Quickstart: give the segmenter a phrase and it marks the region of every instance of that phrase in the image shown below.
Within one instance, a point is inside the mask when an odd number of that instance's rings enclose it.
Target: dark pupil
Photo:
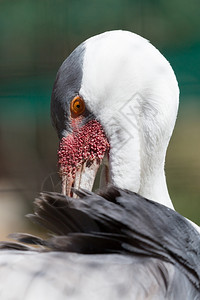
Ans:
[[[77,108],[80,108],[80,106],[81,105],[77,104]]]

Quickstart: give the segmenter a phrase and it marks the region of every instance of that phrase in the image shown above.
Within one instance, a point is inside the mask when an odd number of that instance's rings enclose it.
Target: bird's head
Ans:
[[[52,119],[60,140],[60,145],[58,153],[58,158],[63,187],[63,193],[71,195],[71,187],[91,189],[98,169],[104,158],[104,168],[102,169],[101,184],[105,186],[109,182],[121,188],[126,188],[150,198],[156,199],[159,189],[165,190],[164,165],[166,151],[169,140],[172,133],[177,113],[179,92],[175,76],[171,67],[164,57],[148,41],[137,35],[126,31],[112,31],[92,37],[77,47],[63,63],[59,69],[53,89],[51,107]],[[160,188],[156,187],[160,183]]]

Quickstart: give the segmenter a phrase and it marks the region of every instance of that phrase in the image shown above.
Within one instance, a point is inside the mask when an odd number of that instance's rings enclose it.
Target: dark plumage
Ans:
[[[85,49],[83,44],[80,44],[62,64],[59,69],[54,83],[51,100],[51,112],[52,122],[57,131],[60,139],[66,135],[67,131],[70,131],[69,120],[70,116],[69,115],[69,101],[66,101],[66,99],[72,100],[74,96],[76,96],[81,86],[81,82],[83,73],[82,69],[83,59]]]
[[[1,248],[6,249],[26,250],[46,252],[47,257],[53,251],[57,253],[52,260],[52,269],[60,255],[57,251],[72,252],[91,255],[85,255],[87,263],[82,271],[86,279],[94,274],[90,272],[90,268],[87,264],[94,264],[94,270],[106,275],[107,268],[112,269],[112,261],[116,259],[116,254],[121,259],[128,259],[131,264],[126,266],[122,263],[116,276],[122,275],[127,276],[126,272],[132,272],[132,286],[130,290],[134,293],[126,299],[139,299],[145,295],[144,299],[200,299],[200,236],[189,222],[176,212],[164,206],[144,198],[132,192],[119,189],[113,187],[108,189],[106,193],[99,195],[85,191],[76,191],[80,199],[74,199],[55,193],[42,193],[35,203],[35,213],[29,217],[52,232],[53,236],[45,240],[34,236],[23,234],[16,234],[12,236],[19,241],[15,243],[1,243]],[[36,249],[24,244],[24,243],[37,245]],[[77,276],[80,271],[78,266],[74,271]],[[64,259],[68,260],[72,254],[66,254]],[[181,292],[176,296],[178,286]],[[103,254],[100,261],[98,254]],[[71,299],[82,299],[78,296]],[[149,274],[146,280],[144,274]],[[75,288],[79,289],[79,285]]]

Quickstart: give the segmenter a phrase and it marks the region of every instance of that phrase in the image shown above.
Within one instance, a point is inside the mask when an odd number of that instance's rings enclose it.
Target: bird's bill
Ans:
[[[58,154],[58,163],[60,168],[59,172],[62,179],[62,193],[68,196],[73,196],[72,188],[80,189],[81,188],[91,191],[92,189],[97,172],[103,158],[104,158],[105,154],[109,152],[109,148],[110,146],[108,140],[100,123],[96,120],[91,120],[84,125],[76,128],[70,133],[65,137],[61,138]]]
[[[64,195],[76,197],[76,195],[72,192],[72,188],[79,189],[85,189],[89,191],[92,191],[93,186],[96,176],[98,170],[100,165],[100,160],[95,160],[92,162],[85,162],[80,166],[82,167],[78,168],[75,174],[75,178],[69,177],[66,175],[62,175],[62,192]]]

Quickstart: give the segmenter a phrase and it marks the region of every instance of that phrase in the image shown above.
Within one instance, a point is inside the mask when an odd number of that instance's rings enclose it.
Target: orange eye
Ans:
[[[82,114],[85,110],[85,105],[84,100],[79,96],[77,96],[72,99],[74,100],[72,100],[70,105],[71,113],[75,115],[76,116],[78,116]]]

